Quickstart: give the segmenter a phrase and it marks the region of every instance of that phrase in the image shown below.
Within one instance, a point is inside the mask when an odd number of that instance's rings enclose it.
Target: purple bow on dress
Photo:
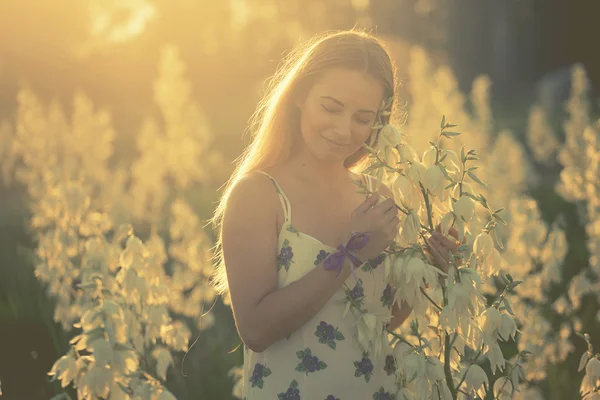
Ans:
[[[351,251],[359,250],[366,245],[369,239],[366,233],[358,232],[352,234],[345,246],[341,244],[337,247],[338,251],[328,256],[324,262],[324,269],[329,270],[338,270],[337,277],[341,273],[343,266],[345,257],[348,257],[354,266],[355,267],[359,267],[362,263]],[[352,268],[352,274],[357,278],[354,272],[354,268]]]

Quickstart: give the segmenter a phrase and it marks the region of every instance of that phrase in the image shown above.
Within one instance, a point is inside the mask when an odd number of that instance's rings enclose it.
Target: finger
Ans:
[[[384,214],[388,211],[393,208],[396,208],[395,202],[394,202],[393,198],[388,198],[375,206],[373,209],[374,212],[378,212],[379,213]]]
[[[448,263],[440,253],[440,251],[436,248],[434,243],[431,243],[429,247],[430,251],[433,256],[437,266],[446,273],[448,271],[449,265]]]
[[[447,237],[440,233],[436,232],[435,231],[432,235],[436,240],[438,243],[454,252],[458,249],[459,245],[459,243],[455,240],[453,240]]]
[[[440,256],[444,261],[449,263],[450,259],[449,254],[448,255],[449,250],[444,246],[441,243],[437,238],[433,237],[433,246],[434,250],[438,252]]]
[[[436,265],[440,263],[443,260],[436,247],[434,241],[430,238],[425,238],[425,241],[427,245],[427,248],[432,257],[434,262]]]
[[[355,212],[358,214],[363,214],[367,212],[371,207],[375,206],[380,196],[375,193],[371,195],[356,208]]]
[[[396,216],[394,215],[392,216],[386,216],[386,220],[385,222],[387,226],[397,227],[399,224],[400,219]]]

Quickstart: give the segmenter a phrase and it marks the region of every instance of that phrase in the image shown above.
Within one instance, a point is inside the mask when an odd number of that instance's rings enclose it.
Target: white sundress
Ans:
[[[315,316],[287,338],[280,339],[263,352],[257,353],[244,346],[243,386],[243,400],[355,400],[396,400],[395,367],[392,348],[387,344],[378,360],[361,350],[355,338],[356,319],[349,311],[343,319],[346,295],[361,300],[367,311],[391,315],[391,308],[394,294],[392,288],[385,282],[381,256],[357,268],[355,272],[363,285],[357,284],[355,277],[351,274],[345,283],[350,290],[345,290],[344,284]],[[291,208],[289,200],[273,177],[260,170],[272,180],[283,208],[285,221],[279,234],[277,255],[278,287],[284,287],[301,278],[337,249],[323,244],[318,240],[293,228],[291,218]],[[371,180],[367,179],[367,186],[371,188]]]

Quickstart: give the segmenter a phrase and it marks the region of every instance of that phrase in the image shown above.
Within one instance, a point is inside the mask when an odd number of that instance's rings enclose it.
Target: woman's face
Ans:
[[[297,104],[301,112],[300,129],[305,148],[309,151],[319,160],[327,162],[341,162],[361,148],[371,133],[375,120],[377,111],[383,99],[384,88],[377,80],[367,73],[345,68],[333,68],[325,71],[310,89],[305,98],[300,100]]]

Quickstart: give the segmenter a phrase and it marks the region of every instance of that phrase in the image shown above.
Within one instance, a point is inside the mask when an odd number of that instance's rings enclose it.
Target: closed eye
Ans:
[[[331,109],[324,105],[322,105],[322,108],[328,112],[331,113],[338,113],[339,111],[340,110]]]

